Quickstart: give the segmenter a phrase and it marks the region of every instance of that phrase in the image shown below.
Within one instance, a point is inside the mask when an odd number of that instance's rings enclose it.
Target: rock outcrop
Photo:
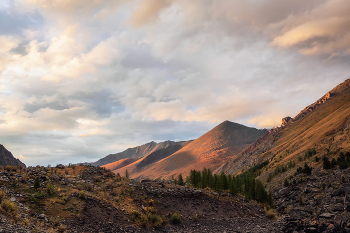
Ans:
[[[4,146],[0,144],[0,165],[6,166],[9,165],[13,166],[17,166],[21,165],[25,167],[26,165],[23,163],[18,159],[14,158],[11,152],[7,150]]]

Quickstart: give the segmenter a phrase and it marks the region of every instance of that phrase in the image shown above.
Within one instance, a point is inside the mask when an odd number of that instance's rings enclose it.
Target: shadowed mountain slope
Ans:
[[[22,166],[26,167],[26,165],[20,161],[20,160],[13,157],[12,153],[7,150],[4,146],[0,144],[0,165],[6,166],[7,165],[15,166],[24,165]]]
[[[112,171],[126,166],[140,159],[141,158],[125,158],[127,159],[122,159],[112,163],[111,163],[101,166]]]
[[[119,160],[119,161],[102,166],[112,171],[116,171],[116,173],[121,172],[117,169],[119,169],[123,168],[124,173],[120,173],[120,174],[124,174],[126,169],[128,169],[128,172],[137,172],[142,170],[142,168],[146,166],[156,162],[167,157],[176,152],[191,142],[193,141],[191,139],[190,141],[182,142],[172,145],[170,145],[164,148],[156,150],[157,151],[152,152],[146,156],[139,158],[135,158]]]
[[[119,160],[129,158],[139,158],[148,155],[148,154],[160,149],[165,148],[170,145],[175,145],[180,143],[181,144],[182,142],[165,141],[160,143],[157,143],[153,141],[152,142],[139,146],[132,148],[130,148],[122,152],[114,154],[111,154],[93,163],[92,164],[92,165],[97,166],[101,166],[118,161]]]
[[[267,133],[267,130],[261,130],[244,126],[239,124],[228,121],[225,121],[217,126],[213,129],[187,145],[175,153],[159,161],[146,166],[140,171],[135,171],[131,172],[131,165],[125,167],[114,171],[123,174],[127,168],[132,178],[144,177],[153,178],[163,178],[170,179],[174,175],[181,174],[185,176],[188,175],[191,169],[200,170],[205,167],[214,171],[229,159],[233,158],[252,143]]]

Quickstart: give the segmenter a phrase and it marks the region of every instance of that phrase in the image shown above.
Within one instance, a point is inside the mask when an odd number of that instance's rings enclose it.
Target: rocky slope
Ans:
[[[137,171],[134,173],[130,173],[132,178],[146,177],[154,179],[155,178],[162,178],[171,179],[172,176],[176,176],[181,173],[186,177],[192,169],[201,170],[205,167],[210,169],[215,172],[220,166],[229,160],[233,160],[237,159],[240,152],[247,148],[252,143],[267,133],[267,130],[261,130],[244,126],[233,122],[225,121],[197,139],[193,141],[175,153],[155,163],[144,167],[142,171]],[[126,170],[120,169],[118,171],[121,175]]]
[[[275,200],[276,208],[283,218],[286,220],[286,224],[283,228],[284,232],[350,232],[350,168],[345,170],[333,169],[328,170],[318,169],[313,171],[311,176],[304,174],[300,174],[294,177],[290,180],[292,184],[288,187],[284,187],[280,184],[275,187],[273,192]]]
[[[5,165],[17,166],[21,165],[25,167],[25,164],[20,161],[20,160],[13,157],[12,153],[7,150],[4,146],[0,144],[0,165],[7,166]]]
[[[180,144],[184,142],[179,142],[167,141],[159,143],[152,141],[152,142],[139,146],[132,148],[130,148],[122,152],[114,154],[111,154],[105,157],[100,159],[92,164],[92,165],[97,166],[101,166],[118,161],[119,160],[129,158],[139,158],[147,155],[157,150],[165,148],[168,146],[173,145]]]
[[[350,111],[350,80],[346,80],[345,82],[339,85],[313,104],[304,109],[300,114],[293,118],[283,118],[281,126],[271,130],[263,137],[259,139],[244,151],[241,154],[241,160],[237,161],[230,161],[223,165],[221,170],[227,173],[234,173],[250,167],[267,159],[275,158],[268,168],[267,172],[271,171],[279,164],[286,163],[290,161],[294,161],[298,162],[297,158],[304,155],[306,151],[314,146],[321,155],[330,151],[347,148],[350,146],[350,141],[347,132],[349,127]]]
[[[74,166],[61,169],[40,167],[18,170],[0,170],[0,197],[1,201],[0,214],[0,231],[6,232],[143,232],[230,232],[234,230],[240,232],[254,231],[259,232],[280,232],[285,220],[272,220],[268,218],[262,205],[252,202],[245,202],[243,197],[223,192],[219,194],[209,189],[204,190],[178,186],[166,181],[137,182],[119,177],[109,171],[99,167],[89,167]],[[35,186],[35,179],[38,179],[40,187]],[[174,213],[178,214],[175,219]]]

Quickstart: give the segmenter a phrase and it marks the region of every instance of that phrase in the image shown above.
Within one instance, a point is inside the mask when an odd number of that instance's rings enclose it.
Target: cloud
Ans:
[[[338,0],[330,0],[305,13],[292,15],[287,18],[283,21],[282,33],[273,40],[271,44],[282,47],[297,47],[301,53],[308,55],[322,54],[331,55],[349,55],[350,35],[350,9],[346,1]]]
[[[316,0],[291,2],[271,0],[261,2],[251,1],[174,0],[130,1],[101,0],[97,1],[17,0],[8,2],[0,6],[0,18],[5,19],[11,27],[0,27],[0,141],[15,154],[24,156],[28,165],[94,161],[108,154],[151,141],[195,139],[225,119],[256,127],[272,127],[280,124],[281,118],[288,115],[294,116],[302,109],[316,100],[336,85],[349,77],[348,2],[339,0],[321,1]]]
[[[12,36],[0,36],[0,53],[4,53],[9,51],[15,48],[17,48],[21,41],[19,38],[16,38]]]
[[[172,0],[141,0],[138,5],[136,10],[133,11],[130,18],[130,22],[132,26],[136,28],[152,22],[156,20],[159,16],[160,11],[167,7],[171,4]]]

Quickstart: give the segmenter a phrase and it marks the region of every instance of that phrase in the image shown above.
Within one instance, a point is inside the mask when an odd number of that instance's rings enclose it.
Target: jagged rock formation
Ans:
[[[132,148],[130,148],[122,152],[114,154],[111,154],[93,163],[92,164],[92,165],[97,166],[101,166],[118,161],[119,160],[129,158],[140,158],[149,154],[155,151],[166,147],[172,145],[180,144],[184,142],[181,142],[167,141],[159,143],[152,141],[152,142],[139,146]]]
[[[7,150],[4,146],[0,144],[0,165],[7,166],[5,165],[17,166],[21,165],[25,167],[27,166],[19,160],[13,157],[12,153]]]

